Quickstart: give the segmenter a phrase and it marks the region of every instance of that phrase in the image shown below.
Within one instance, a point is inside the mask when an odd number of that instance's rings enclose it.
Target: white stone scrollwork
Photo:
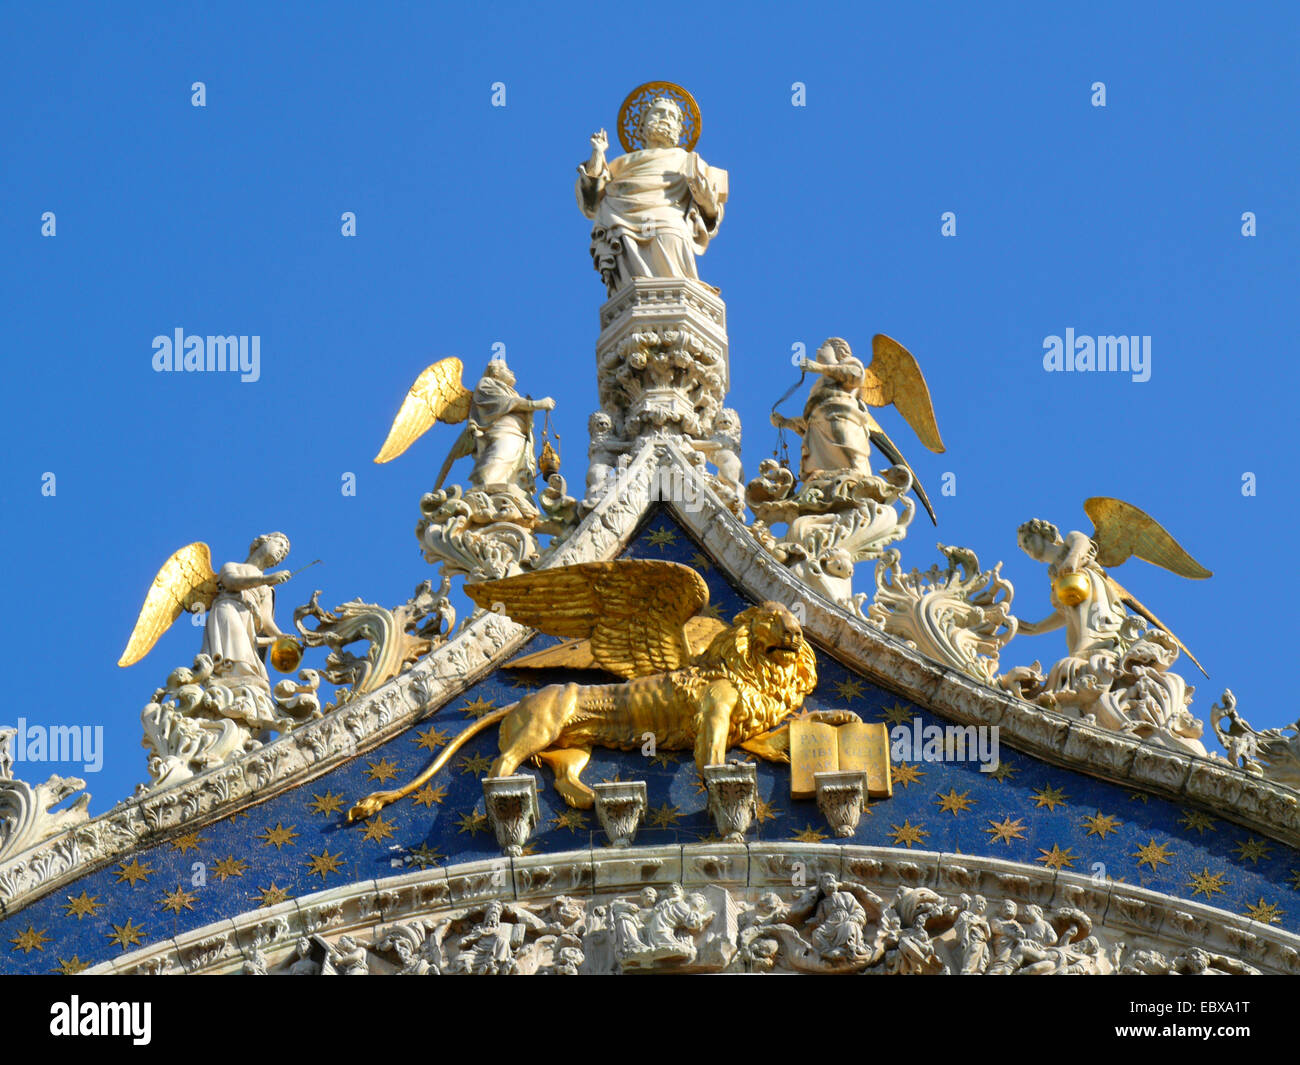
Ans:
[[[976,554],[968,549],[938,544],[938,550],[949,560],[946,571],[936,565],[926,572],[902,573],[899,552],[891,548],[878,560],[875,569],[876,592],[865,614],[869,623],[902,640],[928,656],[987,684],[997,680],[1000,650],[1015,634],[1017,622],[1010,612],[1015,589],[1001,574],[1001,562],[990,570],[981,571]]]
[[[1028,667],[1016,667],[996,679],[999,686],[1037,704],[1092,722],[1106,729],[1205,757],[1208,753],[1201,740],[1204,724],[1189,711],[1195,689],[1182,676],[1170,671],[1180,652],[1176,640],[1166,631],[1148,626],[1144,619],[1127,615],[1115,637],[1115,648],[1096,648],[1087,656],[1069,656],[1056,662],[1044,677],[1037,662]]]
[[[759,477],[749,483],[745,497],[756,518],[753,535],[768,552],[817,592],[849,612],[860,613],[866,595],[853,593],[852,580],[855,563],[880,558],[887,546],[904,538],[917,506],[908,493],[912,486],[911,470],[899,464],[874,475],[849,470],[819,471],[809,476],[796,492],[793,475],[770,458],[760,463]],[[787,528],[779,536],[772,528],[784,524]]]
[[[192,668],[181,667],[172,672],[140,714],[144,732],[141,743],[149,752],[147,764],[151,782],[139,786],[138,793],[166,787],[261,748],[276,733],[285,734],[322,715],[316,693],[320,680],[318,672],[308,669],[301,670],[296,681],[285,677],[269,692],[258,685],[219,676],[210,655],[198,654]]]
[[[514,485],[503,485],[491,490],[473,489],[466,494],[458,484],[423,496],[420,505],[422,515],[415,530],[427,562],[441,563],[444,576],[460,575],[470,580],[486,580],[519,573],[536,563],[539,547],[534,531],[541,520],[540,512],[532,500]]]
[[[375,690],[406,670],[435,647],[443,643],[455,624],[456,611],[448,596],[451,580],[446,576],[436,594],[430,581],[422,581],[406,603],[391,610],[355,599],[327,612],[319,607],[317,590],[308,603],[293,610],[293,622],[306,647],[328,646],[329,651],[323,672],[327,681],[339,687],[333,706],[339,706]],[[366,654],[358,656],[345,648],[358,641],[367,641]],[[309,618],[316,620],[313,628],[303,624]]]
[[[16,732],[13,728],[0,729],[0,858],[19,853],[70,828],[84,824],[89,819],[87,809],[91,796],[87,793],[81,795],[72,806],[56,812],[53,808],[86,787],[85,781],[78,778],[53,775],[45,782],[34,786],[12,777],[13,758],[9,745]]]
[[[1300,724],[1257,731],[1238,712],[1236,699],[1231,690],[1225,690],[1220,700],[1211,707],[1211,725],[1233,764],[1254,775],[1300,790]]]

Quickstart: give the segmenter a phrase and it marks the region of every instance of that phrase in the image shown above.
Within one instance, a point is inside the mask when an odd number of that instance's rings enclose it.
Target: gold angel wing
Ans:
[[[399,456],[438,421],[453,425],[464,421],[468,415],[472,393],[462,385],[463,365],[458,358],[448,357],[427,367],[417,378],[406,396],[375,462],[385,463]]]
[[[1114,596],[1127,607],[1144,618],[1151,624],[1169,634],[1180,649],[1208,679],[1209,675],[1202,665],[1176,634],[1109,574],[1105,574],[1105,579]]]
[[[654,560],[620,560],[579,564],[466,585],[464,590],[477,605],[502,612],[518,623],[565,639],[590,640],[591,654],[600,667],[625,679],[662,673],[688,665],[693,655],[685,624],[708,603],[708,587],[696,571],[674,562]]]
[[[1169,570],[1177,575],[1193,579],[1207,579],[1213,574],[1193,559],[1159,523],[1137,507],[1112,497],[1091,497],[1084,502],[1084,509],[1096,527],[1091,539],[1096,543],[1098,564],[1106,568],[1118,566],[1133,555]]]
[[[195,542],[175,552],[162,566],[153,580],[125,650],[118,662],[119,667],[131,666],[147,655],[161,636],[182,613],[198,607],[210,607],[217,593],[217,579],[211,564],[210,549],[206,543]]]
[[[590,639],[567,640],[555,646],[519,657],[508,663],[508,668],[521,669],[560,669],[591,670],[603,668],[596,660]],[[705,650],[717,634],[730,628],[724,621],[704,615],[698,615],[687,620],[684,627],[693,658]]]
[[[873,355],[871,363],[865,368],[864,380],[858,391],[862,400],[869,405],[879,407],[894,405],[927,448],[934,452],[944,452],[945,448],[940,436],[928,387],[917,361],[905,347],[886,335],[878,334],[873,337]]]

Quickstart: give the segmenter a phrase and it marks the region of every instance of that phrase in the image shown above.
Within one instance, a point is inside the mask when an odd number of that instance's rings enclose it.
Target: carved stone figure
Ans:
[[[1205,756],[1206,751],[1200,740],[1204,725],[1187,710],[1194,690],[1169,670],[1181,649],[1200,669],[1200,665],[1179,639],[1106,571],[1135,555],[1187,578],[1202,579],[1211,576],[1156,521],[1134,506],[1109,497],[1093,497],[1083,505],[1096,526],[1092,536],[1076,531],[1063,537],[1053,524],[1036,519],[1019,527],[1019,545],[1032,558],[1048,564],[1053,612],[1040,622],[1018,621],[1018,633],[1032,635],[1065,627],[1068,653],[1042,678],[1035,667],[1018,667],[999,679],[1000,685],[1028,699],[1083,717],[1092,717],[1102,726]]]
[[[456,943],[458,954],[450,969],[453,974],[494,975],[511,975],[518,970],[517,953],[524,947],[529,930],[539,931],[545,927],[545,923],[522,907],[510,906],[494,900],[483,911],[481,920]]]
[[[716,475],[710,478],[712,485],[730,509],[739,516],[743,516],[744,506],[744,477],[740,456],[741,446],[741,421],[735,409],[725,408],[716,415],[711,436],[704,440],[691,440],[691,446],[706,456],[716,469]]]
[[[748,485],[746,499],[755,516],[754,535],[767,550],[815,590],[851,612],[860,612],[863,596],[853,595],[852,572],[856,562],[879,558],[888,545],[904,538],[916,509],[907,493],[913,490],[934,520],[934,513],[909,464],[870,413],[870,406],[895,405],[929,449],[943,451],[927,386],[914,357],[892,339],[879,334],[874,338],[872,363],[864,366],[842,339],[832,338],[822,345],[815,360],[801,360],[801,369],[818,375],[800,418],[787,418],[772,411],[772,423],[781,429],[794,429],[802,439],[799,485],[771,459],[760,464],[759,477]],[[877,475],[871,470],[870,451],[874,445],[893,463]],[[782,523],[787,529],[779,535],[771,530]]]
[[[801,359],[799,369],[819,375],[806,400],[803,416],[789,419],[772,411],[773,426],[795,430],[802,440],[800,476],[805,483],[834,472],[847,472],[863,478],[872,476],[870,452],[873,445],[893,463],[911,469],[902,454],[870,413],[870,408],[894,404],[928,449],[939,453],[944,451],[925,379],[914,357],[902,345],[880,333],[873,338],[873,359],[868,366],[854,356],[847,341],[833,336],[821,345],[814,360]],[[935,514],[923,489],[913,474],[915,492],[933,519]]]
[[[695,961],[698,953],[697,936],[712,918],[703,895],[696,893],[686,895],[681,885],[674,882],[647,910],[634,913],[627,909],[618,915],[624,926],[616,950],[619,963],[624,970],[679,965],[689,965]]]
[[[126,667],[146,656],[161,636],[184,611],[207,610],[202,648],[192,667],[175,669],[142,712],[143,744],[149,751],[150,789],[171,784],[260,746],[272,733],[289,731],[320,713],[315,693],[320,677],[312,670],[301,671],[298,682],[282,681],[272,690],[263,657],[283,642],[295,643],[275,625],[273,588],[290,579],[289,571],[267,572],[286,558],[291,544],[281,532],[261,535],[251,543],[246,563],[227,563],[214,573],[208,546],[198,541],[172,554],[155,578],[119,664]],[[300,661],[300,648],[293,646],[292,662]]]
[[[615,439],[613,418],[606,411],[594,411],[588,419],[589,444],[588,453],[589,464],[586,479],[586,494],[582,505],[588,509],[598,503],[612,479],[616,476],[618,455],[620,450]]]
[[[516,622],[564,638],[590,641],[585,652],[570,644],[528,656],[530,665],[544,667],[557,659],[574,669],[587,654],[593,665],[628,679],[622,684],[548,686],[482,717],[461,732],[416,779],[399,790],[376,792],[352,806],[348,820],[364,818],[424,785],[471,736],[500,722],[500,754],[489,772],[495,777],[512,775],[527,759],[536,758],[553,768],[556,788],[569,805],[590,809],[595,795],[579,778],[594,745],[626,749],[640,746],[644,732],[654,732],[659,750],[694,750],[697,769],[725,763],[727,750],[734,745],[771,760],[788,760],[783,725],[816,685],[816,659],[795,616],[784,606],[771,602],[742,611],[730,624],[711,622],[702,645],[693,643],[689,623],[708,603],[708,586],[694,570],[675,563],[653,560],[622,560],[605,563],[585,563],[466,586],[466,593],[482,607],[497,605]],[[857,718],[847,711],[818,711],[815,718],[837,725]]]
[[[694,256],[703,253],[720,224],[728,194],[727,172],[709,166],[692,149],[699,132],[699,117],[692,98],[681,87],[662,85],[663,95],[649,95],[661,86],[654,84],[637,89],[625,102],[623,119],[631,106],[638,111],[629,125],[619,127],[626,155],[607,160],[608,136],[603,128],[591,136],[591,158],[578,167],[577,200],[584,215],[593,221],[591,249],[594,264],[611,296],[633,277],[698,278]],[[682,148],[685,120],[682,104],[688,102],[693,112],[693,135]]]
[[[1211,707],[1211,725],[1232,762],[1254,775],[1300,790],[1300,724],[1257,731],[1238,712],[1236,699],[1231,690],[1225,690],[1220,700]]]
[[[987,902],[983,895],[970,896],[962,893],[960,900],[962,908],[955,921],[956,940],[961,952],[960,973],[965,974],[982,973],[990,960],[989,945],[991,930],[985,914]]]
[[[326,960],[322,968],[322,975],[369,975],[369,955],[365,946],[356,942],[350,935],[343,935],[335,945],[326,944]]]

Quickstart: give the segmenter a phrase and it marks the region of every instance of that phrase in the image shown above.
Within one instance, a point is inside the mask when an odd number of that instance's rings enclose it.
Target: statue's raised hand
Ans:
[[[603,128],[591,135],[590,140],[594,152],[604,155],[608,148],[608,137],[606,132]]]
[[[267,575],[271,584],[276,585],[282,584],[288,581],[293,574],[287,570],[282,570]]]

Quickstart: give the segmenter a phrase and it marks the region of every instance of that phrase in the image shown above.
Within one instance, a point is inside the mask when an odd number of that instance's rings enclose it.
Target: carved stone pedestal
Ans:
[[[850,772],[824,772],[814,774],[817,804],[837,837],[846,838],[854,834],[859,823],[864,803],[867,776],[863,771]]]
[[[482,780],[487,816],[495,832],[498,844],[506,855],[519,856],[536,827],[539,813],[538,808],[536,778],[528,774],[506,777],[489,777]]]
[[[614,420],[612,437],[627,444],[653,432],[667,431],[702,440],[711,435],[729,385],[728,346],[725,323],[725,305],[710,286],[694,280],[671,278],[635,278],[600,308],[601,331],[596,347],[601,408]]]
[[[757,812],[756,766],[752,763],[731,763],[703,767],[703,773],[708,795],[708,809],[714,819],[718,832],[726,842],[742,842]]]
[[[618,782],[594,784],[596,813],[601,827],[614,848],[627,848],[634,840],[647,808],[647,791],[645,781]]]

